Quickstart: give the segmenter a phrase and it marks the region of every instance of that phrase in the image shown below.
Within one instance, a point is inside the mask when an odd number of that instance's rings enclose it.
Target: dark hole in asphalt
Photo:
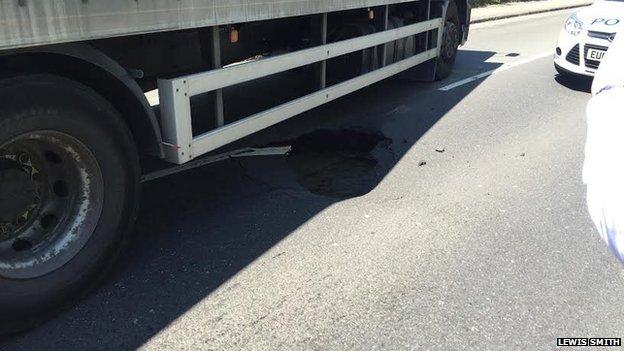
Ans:
[[[335,130],[322,129],[301,136],[288,142],[292,147],[292,151],[288,159],[288,163],[296,173],[298,182],[312,193],[323,196],[342,199],[361,196],[366,194],[374,188],[388,171],[388,165],[394,156],[390,147],[391,140],[380,133],[374,132],[345,129]]]

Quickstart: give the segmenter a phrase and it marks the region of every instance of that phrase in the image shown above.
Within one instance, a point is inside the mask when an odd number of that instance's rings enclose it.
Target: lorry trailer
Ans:
[[[139,204],[140,180],[149,160],[161,160],[172,165],[185,165],[213,155],[233,142],[399,73],[413,79],[434,81],[450,75],[460,45],[468,39],[471,7],[469,0],[115,0],[0,0],[0,334],[28,329],[74,303],[105,276],[128,243]]]

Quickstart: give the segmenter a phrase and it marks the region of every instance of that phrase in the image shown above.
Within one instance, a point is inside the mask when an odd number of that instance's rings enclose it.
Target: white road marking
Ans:
[[[459,81],[445,86],[438,89],[440,91],[449,91],[456,88],[486,77],[500,73],[519,66],[524,65],[543,58],[554,55],[554,53],[550,51],[523,59],[515,61],[505,64],[500,67],[496,69],[484,72],[473,76]]]

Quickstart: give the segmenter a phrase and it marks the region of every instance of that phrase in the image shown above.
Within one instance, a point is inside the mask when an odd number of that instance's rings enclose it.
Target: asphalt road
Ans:
[[[551,57],[540,58],[445,92],[438,88],[510,62],[520,62],[552,50],[568,12],[484,24],[473,28],[470,41],[460,54],[456,73],[444,83],[428,84],[391,79],[244,141],[247,145],[283,144],[296,145],[294,156],[245,159],[225,162],[146,184],[143,209],[137,227],[138,241],[103,287],[69,311],[33,331],[1,340],[3,350],[58,349],[68,350],[120,349],[317,349],[321,350],[370,349],[506,349],[523,350],[554,349],[556,337],[622,336],[624,332],[624,272],[603,246],[587,217],[581,173],[584,138],[584,109],[589,97],[584,84],[564,84],[556,79]]]

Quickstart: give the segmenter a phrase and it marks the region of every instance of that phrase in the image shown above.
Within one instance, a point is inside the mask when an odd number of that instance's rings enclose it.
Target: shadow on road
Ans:
[[[293,156],[231,160],[149,183],[144,186],[142,208],[137,224],[137,241],[124,257],[115,274],[99,289],[76,307],[36,329],[4,340],[6,348],[79,350],[92,349],[132,349],[141,346],[302,225],[336,201],[370,192],[422,136],[477,86],[480,81],[446,92],[437,91],[433,83],[416,83],[400,79],[390,79],[303,115],[243,141],[237,145],[264,145],[287,143],[295,145]],[[490,71],[500,65],[486,62],[494,53],[462,51],[458,60],[468,59],[479,69]],[[205,319],[202,323],[220,323]]]
[[[575,91],[582,92],[591,93],[591,88],[593,79],[586,77],[567,77],[560,74],[555,75],[555,81],[564,86]]]

